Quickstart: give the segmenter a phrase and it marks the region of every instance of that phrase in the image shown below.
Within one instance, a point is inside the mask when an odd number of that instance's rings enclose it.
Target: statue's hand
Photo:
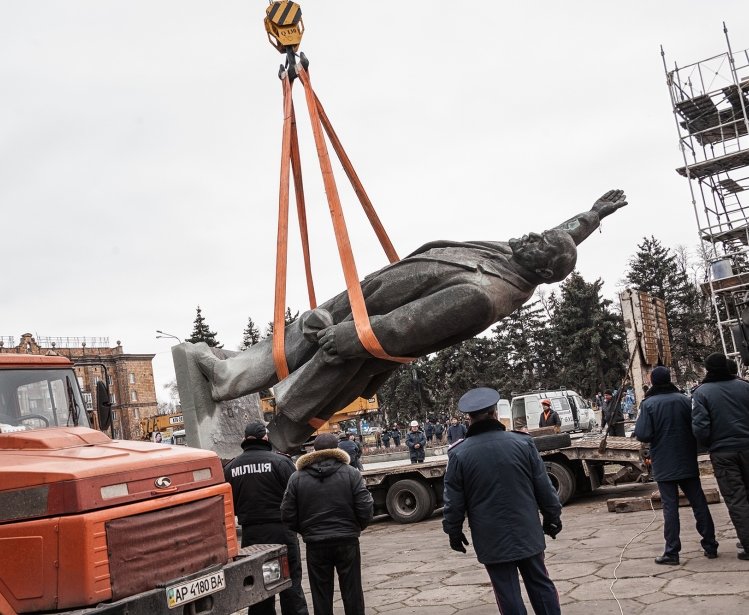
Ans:
[[[317,341],[319,346],[323,353],[323,359],[326,364],[342,364],[345,360],[338,355],[338,349],[336,341],[336,325],[332,325],[321,330],[317,333]]]
[[[600,197],[593,205],[592,210],[596,212],[601,219],[613,213],[617,210],[627,205],[626,196],[622,190],[610,190]]]

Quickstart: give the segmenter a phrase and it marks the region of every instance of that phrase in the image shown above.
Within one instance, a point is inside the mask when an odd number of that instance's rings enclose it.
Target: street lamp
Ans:
[[[174,335],[167,333],[164,332],[160,330],[156,330],[156,333],[161,334],[156,336],[157,339],[162,338],[172,338],[177,340],[180,344],[184,342],[178,337]]]

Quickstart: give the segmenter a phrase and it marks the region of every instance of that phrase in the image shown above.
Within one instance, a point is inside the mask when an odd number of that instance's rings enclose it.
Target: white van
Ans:
[[[542,412],[541,399],[549,399],[552,405],[552,409],[556,411],[561,419],[561,432],[584,431],[590,431],[596,427],[595,415],[589,404],[576,392],[572,390],[549,390],[524,393],[520,395],[513,397],[510,410],[513,429],[517,430],[538,428],[540,416]]]

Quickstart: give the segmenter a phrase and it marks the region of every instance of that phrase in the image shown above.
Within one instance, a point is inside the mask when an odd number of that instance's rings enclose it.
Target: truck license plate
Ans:
[[[224,570],[222,570],[182,583],[166,587],[166,595],[168,608],[172,609],[201,597],[223,590],[225,586]]]

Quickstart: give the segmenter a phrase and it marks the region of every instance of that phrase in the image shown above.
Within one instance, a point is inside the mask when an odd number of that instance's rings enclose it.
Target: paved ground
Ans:
[[[656,510],[654,522],[645,530],[655,515],[652,511],[623,514],[607,513],[607,498],[647,494],[656,488],[654,484],[604,488],[592,496],[574,501],[563,509],[564,529],[556,541],[548,540],[547,565],[559,592],[565,615],[647,614],[652,615],[694,614],[727,615],[749,613],[749,562],[736,559],[735,534],[723,503],[711,505],[720,544],[720,557],[712,561],[703,557],[690,508],[682,509],[682,563],[679,567],[657,565],[652,561],[663,549],[661,510]],[[400,525],[388,520],[376,521],[362,536],[364,590],[368,614],[389,613],[393,615],[486,615],[498,612],[485,570],[477,563],[471,546],[467,555],[452,552],[441,528],[441,515],[437,513],[431,518],[415,525]],[[609,590],[623,548],[635,535],[644,530],[628,547],[616,572],[619,579],[612,588],[621,604],[621,611]],[[713,477],[703,477],[704,487],[715,486]],[[336,613],[344,613],[336,593]],[[312,604],[308,594],[310,613]]]

